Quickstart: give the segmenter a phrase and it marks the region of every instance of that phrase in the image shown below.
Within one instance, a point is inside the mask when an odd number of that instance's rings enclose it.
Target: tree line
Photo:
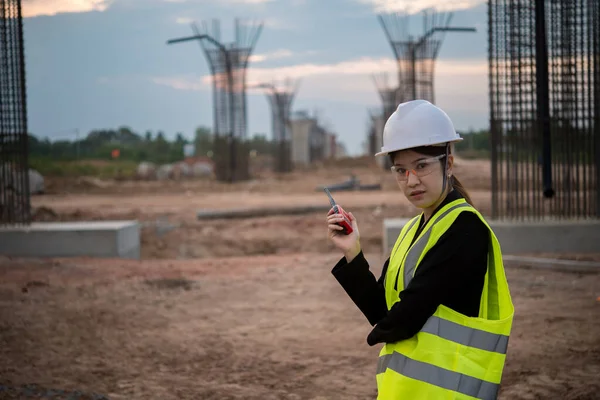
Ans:
[[[491,150],[491,139],[489,130],[478,130],[480,131],[459,132],[464,141],[456,143],[455,148],[457,153],[460,153],[463,158],[488,158]]]
[[[108,159],[117,158],[123,161],[131,161],[138,162],[147,161],[159,164],[171,163],[184,159],[184,145],[194,144],[196,157],[212,157],[213,151],[213,135],[209,128],[201,126],[196,129],[193,141],[178,133],[170,141],[161,130],[157,132],[147,131],[143,134],[136,133],[127,127],[121,127],[117,129],[95,130],[88,133],[84,138],[77,140],[50,140],[50,138],[39,138],[32,134],[28,136],[29,157],[35,159],[48,159],[60,161],[66,161],[92,159]],[[263,134],[256,134],[247,140],[251,148],[259,154],[265,154],[272,153],[276,145]]]
[[[212,157],[214,149],[213,135],[210,128],[200,125],[195,131],[194,139],[190,140],[178,132],[173,139],[169,140],[162,131],[153,132],[148,130],[143,134],[136,133],[127,127],[121,127],[117,129],[93,130],[87,134],[84,138],[72,140],[51,140],[47,138],[39,138],[32,134],[29,135],[29,156],[33,159],[43,159],[61,161],[67,161],[93,159],[113,159],[117,150],[118,160],[137,162],[147,161],[159,164],[171,163],[184,159],[184,145],[193,144],[196,157]],[[474,157],[489,157],[490,145],[489,131],[481,130],[463,134],[464,140],[456,145],[456,151]],[[278,146],[264,134],[256,134],[248,139],[251,149],[260,154],[273,154]]]

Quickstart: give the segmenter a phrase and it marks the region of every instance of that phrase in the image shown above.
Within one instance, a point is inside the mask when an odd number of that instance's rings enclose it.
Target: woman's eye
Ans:
[[[397,168],[396,171],[401,174],[405,174],[406,173],[406,169],[402,168]]]
[[[428,164],[426,163],[419,163],[418,165],[417,163],[416,169],[422,169],[426,168]]]

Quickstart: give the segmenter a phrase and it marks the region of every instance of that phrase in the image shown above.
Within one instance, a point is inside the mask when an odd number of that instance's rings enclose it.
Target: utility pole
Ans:
[[[79,129],[77,128],[75,129],[76,137],[76,159],[79,160],[80,156],[80,146],[79,133]]]

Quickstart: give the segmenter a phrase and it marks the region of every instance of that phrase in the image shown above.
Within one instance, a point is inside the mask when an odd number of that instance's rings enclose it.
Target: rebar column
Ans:
[[[492,212],[494,218],[531,219],[562,218],[600,218],[600,126],[599,122],[600,106],[600,77],[599,2],[591,0],[488,0],[489,40],[490,124],[492,149]]]
[[[236,19],[235,24],[235,39],[234,43],[224,44],[220,42],[220,24],[218,20],[212,20],[212,31],[210,35],[207,23],[203,22],[201,31],[196,25],[192,24],[195,36],[170,40],[166,43],[170,44],[193,40],[198,40],[204,52],[210,68],[213,88],[214,126],[214,145],[215,173],[218,180],[229,182],[233,182],[250,179],[249,168],[247,133],[246,74],[249,59],[262,30],[263,24],[247,26]]]
[[[548,65],[548,53],[546,35],[545,12],[544,0],[535,0],[535,32],[536,54],[536,87],[538,122],[542,135],[542,169],[543,191],[544,196],[549,198],[554,196],[554,191],[552,188],[552,171],[550,119],[549,100]]]
[[[391,46],[397,62],[398,70],[398,81],[403,90],[401,94],[404,101],[419,99],[423,99],[434,103],[434,72],[435,64],[445,33],[449,31],[460,32],[474,32],[475,28],[449,27],[453,13],[438,13],[430,9],[422,10],[424,32],[422,36],[415,37],[409,33],[409,15],[398,12],[378,15],[378,19]]]
[[[256,87],[267,89],[267,98],[271,107],[273,139],[275,143],[274,166],[274,171],[284,173],[291,172],[293,167],[292,163],[291,148],[292,139],[291,135],[290,120],[292,104],[298,89],[299,81],[293,81],[288,79],[282,87],[277,87],[277,85],[265,83],[256,85]]]
[[[21,4],[20,0],[0,0],[0,225],[26,225],[31,222],[30,197],[28,159],[28,141],[25,66]]]
[[[381,99],[382,103],[382,112],[384,124],[393,113],[397,107],[403,100],[403,92],[399,84],[395,87],[389,84],[389,82],[387,74],[378,75],[373,75],[373,79]],[[383,168],[387,170],[392,166],[391,158],[385,156],[385,160],[383,163]],[[375,132],[376,135],[382,136],[384,132]],[[382,143],[382,139],[378,141]],[[381,149],[377,149],[378,152]]]

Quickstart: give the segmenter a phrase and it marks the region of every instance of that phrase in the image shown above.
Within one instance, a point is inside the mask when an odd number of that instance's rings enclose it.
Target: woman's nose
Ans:
[[[410,170],[406,172],[408,176],[407,177],[407,182],[408,186],[414,186],[420,183],[420,181],[413,170]]]

